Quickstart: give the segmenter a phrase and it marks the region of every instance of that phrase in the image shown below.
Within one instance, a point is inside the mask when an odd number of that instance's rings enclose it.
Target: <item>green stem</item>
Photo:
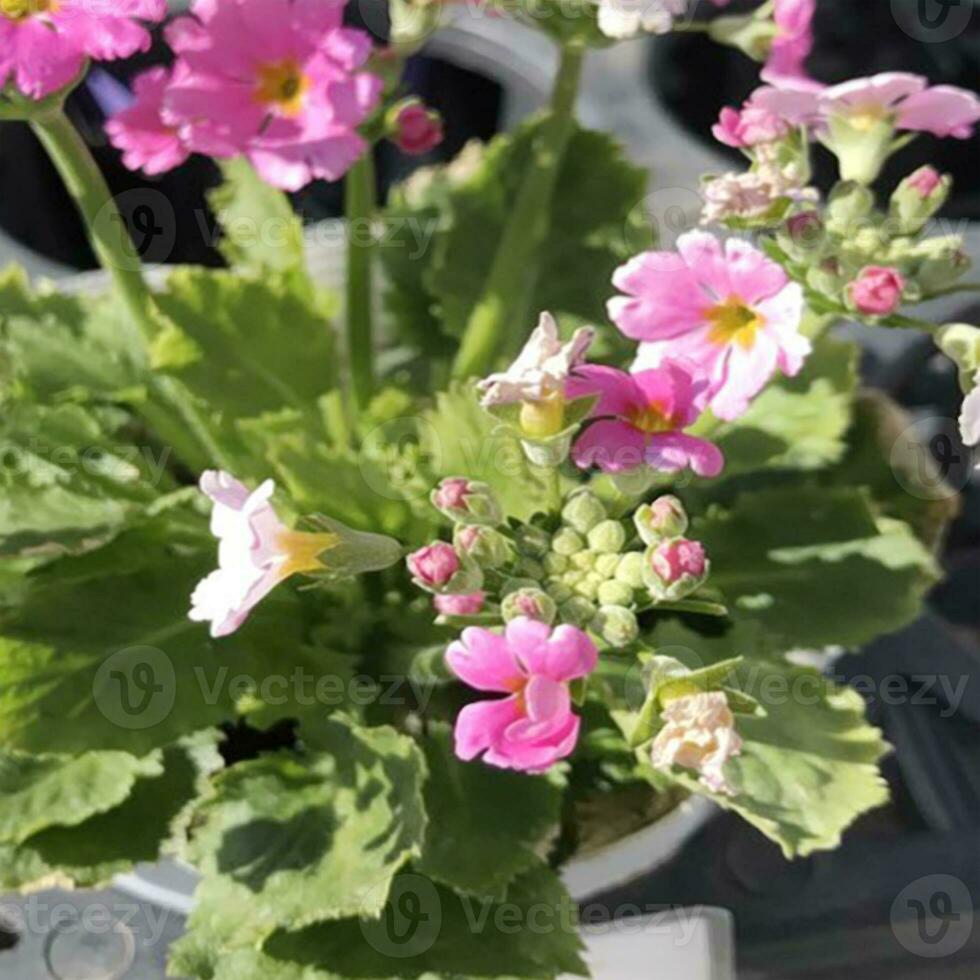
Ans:
[[[453,369],[454,377],[465,378],[486,373],[506,341],[527,330],[526,318],[536,280],[537,254],[549,231],[551,207],[561,163],[574,129],[574,114],[584,59],[584,47],[571,42],[563,47],[560,65],[552,96],[549,115],[532,147],[531,158],[489,271],[482,297],[470,316]]]
[[[348,255],[346,307],[348,354],[353,396],[357,409],[364,410],[369,403],[374,389],[373,269],[375,246],[373,226],[376,209],[376,190],[373,158],[369,150],[347,174],[345,189],[345,205],[348,228]]]
[[[84,141],[65,115],[62,102],[58,101],[26,115],[29,123],[50,157],[82,215],[93,250],[101,266],[110,277],[130,316],[130,324],[138,333],[134,347],[140,351],[145,363],[150,361],[149,349],[164,322],[143,275],[141,260],[107,184]],[[182,426],[192,434],[199,450],[187,463],[205,465],[217,464],[227,469],[233,469],[231,461],[212,436],[206,420],[170,377],[150,374],[146,415],[164,424],[177,437]],[[176,428],[165,423],[175,415],[179,422]]]

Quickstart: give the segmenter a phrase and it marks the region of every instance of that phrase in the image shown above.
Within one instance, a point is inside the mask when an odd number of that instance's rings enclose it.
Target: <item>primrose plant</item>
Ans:
[[[854,649],[913,620],[937,571],[934,554],[956,502],[887,398],[858,391],[855,348],[832,333],[839,319],[928,332],[960,368],[963,443],[980,442],[980,328],[924,321],[915,304],[957,290],[975,290],[959,236],[936,232],[951,180],[929,165],[884,188],[879,175],[912,139],[970,138],[980,118],[977,96],[898,71],[828,87],[807,75],[815,0],[777,0],[734,14],[717,0],[695,21],[685,0],[495,3],[484,7],[392,0],[390,45],[346,24],[343,0],[197,0],[168,22],[164,0],[1,0],[0,117],[30,125],[74,196],[105,274],[104,292],[63,292],[9,267],[0,276],[3,507],[0,516],[0,887],[93,886],[166,856],[193,868],[198,882],[187,934],[171,950],[172,975],[212,980],[588,975],[563,868],[664,818],[681,822],[692,794],[739,814],[792,858],[835,847],[854,819],[888,799],[877,764],[888,749],[857,694],[800,663],[799,651]],[[743,106],[724,108],[713,135],[746,157],[742,171],[704,176],[703,211],[669,250],[636,215],[648,181],[609,135],[581,128],[573,114],[588,50],[671,30],[699,30],[763,63],[761,85]],[[139,75],[104,129],[126,166],[156,176],[202,154],[221,170],[209,203],[222,229],[223,267],[178,267],[148,276],[86,142],[64,114],[69,92],[90,82],[88,66],[145,51],[157,30],[173,57]],[[515,30],[542,30],[560,52],[551,102],[515,129],[433,165],[444,124],[407,88],[405,67],[431,31],[455,17],[493,16]],[[302,225],[284,192],[344,179],[346,280],[340,302],[309,273]],[[430,160],[379,202],[372,154],[381,141]],[[812,186],[812,158],[831,153],[841,178],[827,195]],[[430,924],[405,942],[399,918],[411,906]]]

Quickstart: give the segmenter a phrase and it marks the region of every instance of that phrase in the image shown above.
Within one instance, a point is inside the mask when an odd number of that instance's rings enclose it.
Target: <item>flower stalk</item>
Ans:
[[[346,314],[348,353],[353,400],[357,410],[365,410],[373,394],[375,379],[374,356],[373,287],[376,242],[374,238],[373,223],[377,206],[374,161],[369,150],[352,168],[347,175],[345,189],[345,204],[348,238],[346,300]]]
[[[504,230],[480,300],[469,319],[453,369],[454,376],[462,379],[486,373],[505,344],[510,345],[518,340],[526,320],[536,281],[536,256],[548,233],[552,201],[561,164],[574,127],[574,115],[585,51],[579,44],[571,43],[562,47],[561,61],[552,96],[548,119],[533,147],[530,161],[515,202],[511,217]]]

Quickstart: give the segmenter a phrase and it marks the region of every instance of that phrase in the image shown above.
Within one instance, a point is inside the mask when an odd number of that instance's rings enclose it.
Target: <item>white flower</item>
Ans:
[[[656,736],[651,751],[652,765],[667,772],[674,765],[698,771],[701,783],[715,793],[734,796],[734,791],[725,778],[724,765],[730,759],[740,754],[743,742],[735,729],[735,719],[728,705],[727,696],[722,692],[710,692],[679,697],[669,702],[663,710],[662,716],[666,724]]]
[[[608,37],[616,39],[627,39],[635,37],[642,33],[665,34],[672,29],[674,18],[685,13],[688,0],[598,0],[598,25],[602,33]]]
[[[961,435],[965,446],[977,446],[980,442],[980,370],[974,377],[974,386],[964,399],[959,422]],[[980,470],[980,462],[976,467]]]
[[[191,621],[209,622],[212,637],[226,636],[238,629],[252,610],[274,587],[294,573],[322,568],[318,556],[338,543],[339,537],[333,534],[310,534],[292,531],[281,522],[269,501],[276,486],[268,479],[252,493],[232,475],[222,471],[207,471],[201,477],[200,488],[214,503],[211,519],[211,532],[219,541],[218,568],[199,583],[192,596]]]
[[[559,339],[558,326],[553,316],[546,312],[541,314],[539,323],[520,354],[505,372],[493,374],[479,383],[478,387],[482,394],[481,405],[488,406],[521,402],[539,402],[563,394],[566,380],[572,370],[582,362],[595,334],[593,328],[580,328],[568,343],[563,345]]]

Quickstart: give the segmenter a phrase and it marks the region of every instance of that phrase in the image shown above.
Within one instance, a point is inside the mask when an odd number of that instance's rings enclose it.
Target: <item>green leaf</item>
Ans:
[[[162,772],[158,775],[138,778],[127,798],[106,812],[85,819],[72,827],[52,827],[33,836],[19,847],[0,846],[0,888],[34,888],[41,882],[82,887],[94,887],[108,882],[114,875],[130,870],[136,863],[155,861],[168,846],[187,806],[199,793],[202,774],[220,767],[221,760],[214,748],[215,737],[211,732],[202,734],[162,750]]]
[[[111,809],[127,798],[137,778],[159,775],[162,770],[158,758],[141,759],[126,752],[88,752],[76,757],[49,755],[30,755],[18,752],[0,751],[0,843],[18,844],[50,826],[74,826],[94,815]]]
[[[213,791],[194,812],[194,832],[186,854],[204,875],[190,927],[201,928],[226,946],[255,944],[277,928],[298,928],[311,923],[355,915],[375,916],[383,909],[392,877],[409,860],[419,854],[426,821],[422,798],[425,762],[412,740],[388,728],[363,728],[346,721],[327,721],[306,736],[311,751],[304,757],[287,754],[268,755],[236,765],[215,778]]]
[[[173,486],[165,470],[169,451],[122,441],[115,432],[128,417],[114,410],[91,411],[70,403],[54,407],[19,402],[8,404],[0,421],[0,452],[6,464],[0,469],[0,554],[10,555],[47,545],[48,554],[63,549],[91,548],[142,516],[161,491]]]
[[[296,665],[305,663],[302,609],[288,587],[281,587],[264,601],[238,633],[222,640],[211,640],[206,627],[187,618],[192,588],[214,566],[213,542],[205,556],[170,544],[157,527],[125,533],[107,546],[80,558],[64,558],[33,575],[19,604],[0,612],[0,746],[34,752],[78,752],[90,749],[119,749],[141,754],[173,742],[184,735],[233,719],[243,686],[262,685],[268,677],[289,676]]]
[[[692,432],[711,427],[706,435],[718,444],[726,456],[724,478],[757,472],[762,469],[815,470],[839,461],[845,453],[847,433],[851,423],[852,403],[856,382],[856,346],[822,338],[796,378],[781,377],[766,388],[737,421],[726,423],[713,422],[707,417]]]
[[[220,249],[227,262],[238,272],[263,276],[271,271],[296,274],[297,287],[308,286],[302,224],[294,212],[287,196],[262,180],[252,166],[243,157],[219,162],[224,182],[208,194],[208,201],[222,230]]]
[[[722,593],[735,621],[759,621],[780,650],[838,645],[857,647],[884,633],[898,629],[919,615],[923,594],[936,577],[934,561],[905,523],[875,516],[870,496],[859,489],[790,485],[739,494],[729,510],[714,506],[693,522],[692,537],[703,542],[712,561],[711,586]]]
[[[554,873],[541,866],[513,882],[506,903],[498,904],[458,895],[414,872],[398,876],[394,882],[391,901],[380,920],[351,919],[318,925],[295,933],[277,933],[266,945],[266,952],[245,951],[217,952],[204,935],[191,935],[178,943],[170,964],[171,972],[215,980],[343,980],[354,977],[376,980],[552,980],[560,975],[586,976],[574,905]]]
[[[430,821],[422,855],[415,867],[421,873],[462,893],[489,899],[504,899],[509,882],[538,863],[558,828],[562,795],[560,785],[545,777],[536,777],[495,769],[480,762],[462,763],[454,754],[449,726],[433,725],[424,744],[430,775],[424,796]]]

